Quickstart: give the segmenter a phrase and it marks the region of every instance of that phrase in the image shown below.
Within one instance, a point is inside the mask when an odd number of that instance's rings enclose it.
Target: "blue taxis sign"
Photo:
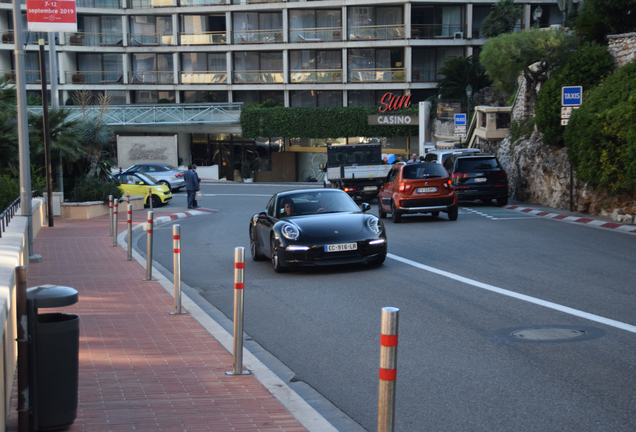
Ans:
[[[582,104],[582,86],[563,86],[562,89],[562,106],[577,106]]]
[[[457,126],[466,126],[466,114],[464,113],[460,114],[455,114],[454,117],[454,124]]]

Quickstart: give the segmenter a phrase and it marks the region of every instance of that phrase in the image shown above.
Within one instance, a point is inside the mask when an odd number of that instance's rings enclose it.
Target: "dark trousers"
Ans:
[[[195,204],[194,205],[195,200],[196,190],[187,190],[187,204],[188,208],[193,208]]]

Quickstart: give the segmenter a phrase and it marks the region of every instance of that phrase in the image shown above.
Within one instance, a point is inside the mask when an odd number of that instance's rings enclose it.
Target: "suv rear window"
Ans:
[[[403,179],[417,179],[436,178],[447,177],[448,173],[441,165],[433,163],[428,163],[424,164],[420,164],[406,165],[403,170]]]
[[[457,162],[457,172],[469,172],[489,170],[495,170],[500,168],[498,162],[494,157],[484,158],[474,158],[459,158]]]

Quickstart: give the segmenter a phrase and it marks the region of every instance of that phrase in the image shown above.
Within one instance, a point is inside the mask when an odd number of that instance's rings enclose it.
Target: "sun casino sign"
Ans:
[[[390,112],[411,106],[410,95],[395,96],[390,93],[387,93],[383,95],[380,103],[381,105],[378,110],[381,114],[368,116],[368,125],[418,125],[418,116],[400,115],[391,115]]]

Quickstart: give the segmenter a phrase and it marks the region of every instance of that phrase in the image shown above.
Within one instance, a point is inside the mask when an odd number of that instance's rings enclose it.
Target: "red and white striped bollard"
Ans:
[[[245,247],[235,247],[235,253],[234,276],[234,324],[233,331],[234,335],[233,356],[233,372],[226,372],[227,375],[238,375],[249,374],[249,371],[243,371],[243,325],[244,321],[243,317],[244,307],[244,279],[245,257]]]
[[[384,307],[382,311],[381,340],[381,354],[380,358],[379,383],[378,426],[378,432],[394,432],[395,410],[395,388],[397,372],[397,355],[398,335],[399,309],[392,307]]]

